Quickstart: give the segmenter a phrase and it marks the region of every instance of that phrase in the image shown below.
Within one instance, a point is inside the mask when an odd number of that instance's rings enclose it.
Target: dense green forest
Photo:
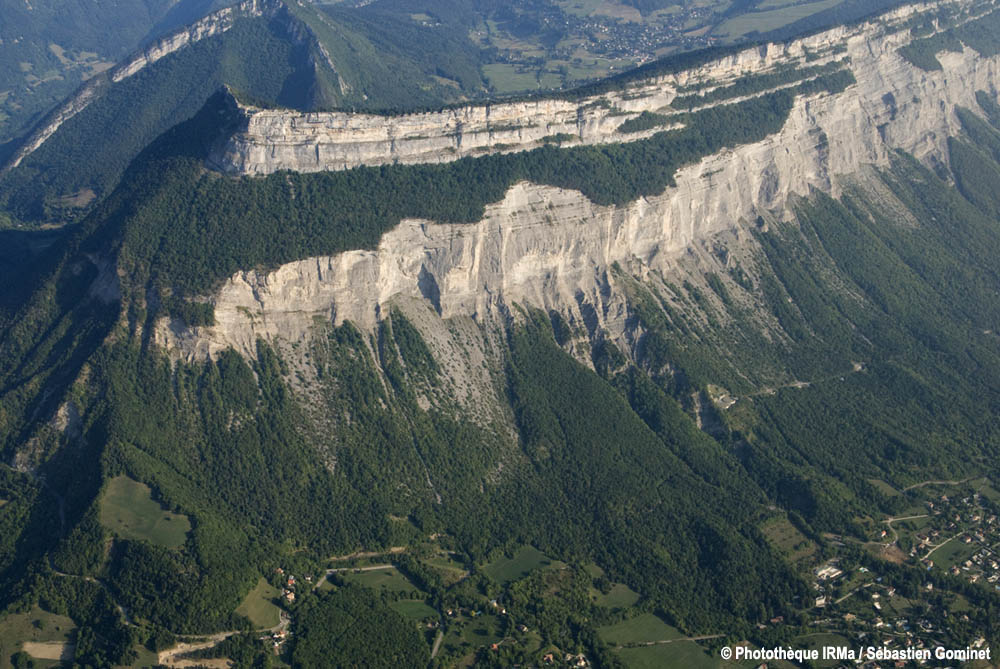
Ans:
[[[392,668],[406,666],[413,667],[424,666],[429,662],[430,654],[427,645],[414,627],[397,613],[381,604],[370,591],[359,586],[347,586],[311,602],[311,606],[299,609],[298,635],[293,656],[293,665],[301,667],[319,666],[342,667],[354,667],[359,666]]]

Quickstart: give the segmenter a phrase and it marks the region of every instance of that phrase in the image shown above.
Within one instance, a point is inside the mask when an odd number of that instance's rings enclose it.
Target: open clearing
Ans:
[[[397,600],[388,606],[406,618],[416,620],[422,620],[426,618],[440,618],[438,612],[423,601],[419,600]]]
[[[665,644],[621,649],[615,652],[630,669],[715,669],[725,666],[736,666],[723,662],[718,658],[711,656],[695,642],[686,640]]]
[[[177,548],[184,544],[191,525],[187,517],[167,511],[157,502],[152,499],[151,491],[148,486],[124,476],[118,476],[109,481],[100,503],[100,519],[102,524],[122,538],[132,540],[143,540],[170,549]]]
[[[843,0],[820,0],[820,1],[761,12],[751,12],[737,16],[728,20],[713,30],[714,35],[731,39],[735,39],[754,31],[765,32],[784,26],[818,12],[840,4]]]
[[[612,646],[623,646],[634,643],[653,642],[685,638],[683,634],[675,628],[669,625],[657,616],[651,613],[645,613],[641,615],[610,626],[599,628],[598,633],[602,640]]]
[[[624,584],[616,583],[607,594],[596,592],[593,596],[594,601],[597,605],[609,608],[626,608],[634,605],[640,599],[640,595]]]
[[[21,650],[38,659],[57,661],[62,657],[59,653],[64,649],[71,646],[76,625],[70,618],[45,611],[35,606],[27,613],[10,615],[0,618],[0,669],[6,669],[10,666],[10,656]],[[50,666],[46,663],[41,664],[36,662],[36,666]]]
[[[934,563],[942,569],[948,569],[955,565],[959,565],[972,556],[981,547],[976,543],[966,544],[959,538],[951,538],[937,548],[929,555]]]
[[[817,550],[816,545],[806,537],[786,518],[778,517],[767,520],[763,523],[760,529],[770,544],[777,550],[790,562],[795,564],[811,557]]]
[[[64,662],[72,660],[74,652],[74,645],[67,642],[25,642],[22,648],[26,653],[37,659],[61,661]]]
[[[440,573],[446,585],[450,585],[461,580],[467,576],[468,572],[463,564],[446,555],[433,556],[422,560],[424,564],[434,569]]]
[[[268,583],[262,576],[255,587],[251,590],[235,612],[247,618],[258,628],[271,628],[277,626],[280,622],[280,609],[272,601],[280,596],[281,592]]]
[[[903,494],[887,482],[877,479],[868,479],[868,482],[882,494],[888,497],[893,497]]]
[[[490,576],[493,580],[503,583],[513,581],[528,575],[532,571],[541,567],[549,565],[553,563],[542,553],[533,547],[529,546],[523,546],[511,558],[503,557],[498,559],[483,567],[483,572]]]
[[[357,573],[350,571],[339,572],[339,576],[348,582],[355,583],[377,589],[382,589],[392,592],[408,592],[419,593],[418,588],[414,585],[400,572],[395,567],[389,566],[381,569],[371,569]]]

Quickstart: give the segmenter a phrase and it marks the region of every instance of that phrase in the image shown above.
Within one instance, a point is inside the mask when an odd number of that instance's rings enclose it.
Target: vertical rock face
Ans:
[[[284,170],[307,172],[346,169],[361,165],[448,162],[462,157],[532,149],[556,138],[564,145],[635,141],[663,128],[625,135],[618,130],[622,122],[643,112],[678,113],[668,106],[681,93],[695,86],[705,90],[730,83],[742,76],[831,64],[847,57],[865,95],[909,87],[916,73],[894,51],[912,38],[902,24],[917,10],[910,6],[882,18],[877,22],[847,28],[841,27],[787,44],[753,47],[698,68],[634,83],[625,89],[579,100],[549,99],[461,107],[442,111],[389,117],[341,112],[300,113],[283,110],[263,110],[243,105],[244,128],[211,157],[211,164],[226,173],[262,175]],[[939,83],[953,93],[957,83],[941,77]],[[872,101],[881,105],[881,94]],[[675,125],[684,121],[679,113]]]
[[[217,326],[190,329],[162,321],[156,334],[160,343],[187,357],[200,357],[230,346],[252,356],[256,336],[297,340],[307,337],[315,316],[373,327],[386,303],[398,296],[425,300],[444,317],[471,316],[481,319],[518,303],[563,313],[571,322],[583,323],[583,306],[613,338],[623,332],[624,302],[610,271],[616,262],[637,276],[668,272],[698,243],[724,233],[737,240],[749,237],[745,226],[761,212],[782,212],[791,197],[818,189],[837,196],[839,177],[887,164],[891,152],[900,148],[927,162],[946,161],[946,137],[959,131],[954,105],[976,108],[975,91],[997,91],[1000,57],[983,58],[970,49],[941,55],[942,71],[928,72],[915,68],[896,53],[909,33],[886,34],[879,24],[828,32],[776,49],[783,56],[845,43],[856,83],[841,93],[798,97],[783,130],[763,141],[710,156],[677,172],[675,185],[661,194],[621,206],[597,206],[578,192],[519,182],[475,224],[446,225],[407,219],[383,236],[378,248],[298,261],[269,272],[244,271],[230,278],[213,297]],[[497,109],[482,107],[380,121],[385,125],[368,127],[375,117],[335,117],[350,127],[337,136],[382,137],[431,118],[451,124],[494,121]],[[746,66],[779,59],[770,47],[740,53],[724,61],[642,86],[673,95],[673,85],[719,75],[731,78]],[[514,106],[501,118],[561,118],[576,113],[568,102],[549,101]],[[246,170],[255,173],[287,166],[293,144],[255,144],[254,151],[274,157],[274,162],[248,160]],[[279,124],[295,137],[311,116],[273,112],[249,118]],[[233,142],[264,142],[261,133],[250,140],[246,132]],[[891,18],[901,22],[907,12],[899,12]],[[333,121],[329,115],[317,127]],[[594,136],[602,125],[594,121]]]

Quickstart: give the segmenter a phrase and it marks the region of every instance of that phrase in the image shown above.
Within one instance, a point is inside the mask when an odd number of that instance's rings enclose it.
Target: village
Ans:
[[[1000,531],[994,490],[989,497],[978,491],[966,488],[950,495],[939,490],[923,495],[922,508],[909,509],[904,515],[882,519],[862,554],[848,550],[813,567],[810,572],[811,600],[804,603],[799,623],[814,633],[797,637],[806,647],[836,646],[897,651],[933,650],[940,647],[987,649],[987,621],[976,615],[976,599],[1000,590]],[[850,542],[838,536],[830,544],[846,549]],[[858,662],[860,666],[892,666],[876,661]],[[932,660],[915,660],[916,665],[939,666]],[[769,621],[774,626],[786,623],[782,617]]]
[[[941,648],[985,650],[989,648],[981,603],[975,596],[1000,590],[1000,523],[997,512],[997,490],[943,485],[910,492],[910,504],[901,515],[872,520],[868,541],[830,535],[826,552],[805,569],[810,596],[796,603],[797,611],[757,624],[761,634],[776,632],[795,648],[839,648],[866,652],[926,654]],[[588,668],[595,662],[587,653],[545,645],[538,631],[516,616],[504,587],[494,596],[472,595],[437,604],[384,554],[334,562],[322,573],[296,576],[278,567],[271,582],[278,586],[273,601],[282,603],[282,624],[258,636],[280,662],[289,646],[291,631],[287,623],[300,600],[311,593],[331,589],[333,583],[357,583],[385,594],[392,608],[421,629],[439,662],[508,657],[511,652],[540,666]],[[622,622],[599,629],[600,637],[621,657],[674,652],[706,663],[714,652],[703,644],[714,636],[684,638],[655,615],[632,612]],[[567,564],[549,559],[531,547],[526,547],[484,568],[500,584],[509,584],[536,571],[550,584],[570,577]],[[467,579],[469,571],[452,554],[439,549],[419,560],[454,586]],[[633,606],[640,597],[621,584],[607,597],[592,589],[595,601],[608,606]],[[871,668],[903,665],[863,659],[851,664]],[[939,661],[915,659],[910,666],[940,666]],[[599,579],[600,570],[591,565],[592,575]],[[833,661],[817,666],[844,666]]]
[[[522,77],[534,72],[538,79],[558,87],[625,70],[673,53],[707,47],[719,43],[719,37],[711,34],[711,28],[722,18],[716,7],[677,5],[669,10],[642,15],[633,8],[622,5],[618,11],[587,11],[593,6],[585,2],[554,2],[530,4],[515,3],[503,20],[492,20],[472,32],[471,38],[490,53],[491,64],[483,69],[498,92],[508,92],[533,83]]]

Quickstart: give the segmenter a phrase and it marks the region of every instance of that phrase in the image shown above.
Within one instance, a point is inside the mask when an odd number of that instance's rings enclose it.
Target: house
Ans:
[[[842,571],[832,564],[828,564],[816,571],[816,577],[820,580],[834,579],[841,575]]]

